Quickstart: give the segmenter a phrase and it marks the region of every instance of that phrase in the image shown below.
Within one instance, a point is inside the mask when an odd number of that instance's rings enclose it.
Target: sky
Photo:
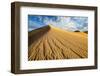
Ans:
[[[41,15],[28,15],[28,31],[30,31],[40,28],[44,26],[50,25],[54,26],[58,28],[60,28],[64,30],[71,31],[77,31],[75,30],[84,31],[88,31],[88,17],[74,16],[55,16]]]

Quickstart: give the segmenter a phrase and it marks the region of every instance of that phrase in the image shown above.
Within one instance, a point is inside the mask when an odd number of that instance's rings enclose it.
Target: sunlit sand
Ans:
[[[29,32],[29,38],[28,36],[29,40],[28,38],[29,43],[28,50],[29,50],[28,53],[28,60],[49,60],[64,59],[72,59],[87,58],[88,56],[88,43],[87,39],[88,40],[87,36],[88,36],[86,33],[82,32],[72,32],[63,30],[59,28],[57,28],[51,25],[41,28],[35,32],[34,33],[34,29],[32,32]]]

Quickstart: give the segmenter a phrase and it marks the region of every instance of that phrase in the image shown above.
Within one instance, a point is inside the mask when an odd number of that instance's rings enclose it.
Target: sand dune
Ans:
[[[88,46],[87,41],[88,37],[87,39],[87,34],[83,32],[71,32],[63,30],[60,29],[52,26],[46,26],[41,28],[40,28],[34,31],[30,32],[29,33],[28,41],[29,45],[27,46],[29,47],[28,51],[29,49],[28,54],[28,60],[47,60],[62,59],[70,59],[83,58],[87,58],[88,54]]]

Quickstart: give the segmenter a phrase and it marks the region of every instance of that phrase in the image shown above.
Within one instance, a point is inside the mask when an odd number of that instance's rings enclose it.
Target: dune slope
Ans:
[[[45,26],[45,27],[37,29],[35,33],[35,31],[29,32],[28,43],[29,43],[28,48],[29,46],[28,51],[28,59],[29,61],[34,60],[48,60],[63,59],[74,59],[83,58],[87,58],[88,54],[88,45],[87,41],[88,37],[87,39],[87,34],[83,32],[71,32],[62,30],[55,27],[49,26]]]

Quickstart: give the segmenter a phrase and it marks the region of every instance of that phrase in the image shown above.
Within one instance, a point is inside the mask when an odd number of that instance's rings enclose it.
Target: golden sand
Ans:
[[[63,59],[72,59],[83,58],[87,58],[88,56],[88,41],[87,34],[82,32],[71,32],[62,30],[58,28],[56,28],[52,26],[47,26],[50,27],[49,31],[48,31],[42,36],[38,39],[33,42],[32,43],[29,47],[28,58],[28,60],[48,60]],[[39,34],[40,33],[36,34],[39,35]]]

